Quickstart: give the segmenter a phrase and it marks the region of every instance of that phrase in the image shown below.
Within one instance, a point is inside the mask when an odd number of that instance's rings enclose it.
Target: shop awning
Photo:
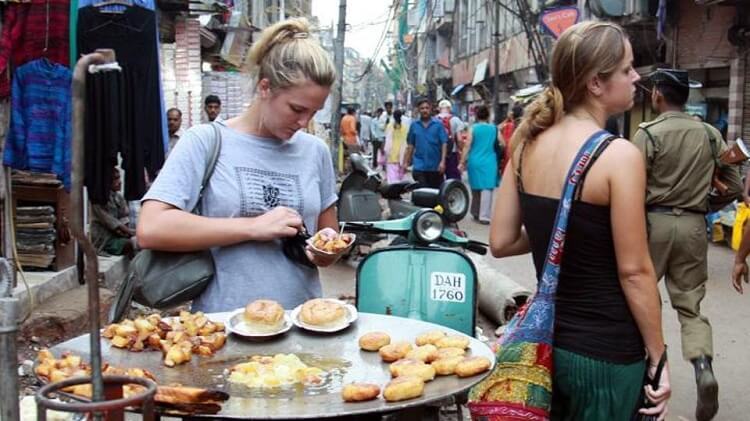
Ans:
[[[451,91],[450,96],[454,96],[456,95],[463,90],[466,85],[464,84],[459,84]]]
[[[473,80],[471,85],[477,85],[482,82],[485,78],[487,71],[489,60],[485,58],[476,65]]]
[[[533,85],[529,87],[521,89],[517,91],[512,95],[511,94],[511,99],[516,102],[524,102],[528,99],[537,95],[543,91],[544,86],[540,84],[536,84],[538,85]]]

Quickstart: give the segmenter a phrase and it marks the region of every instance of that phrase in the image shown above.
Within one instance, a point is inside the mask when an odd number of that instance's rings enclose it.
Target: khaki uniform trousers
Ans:
[[[687,361],[703,355],[713,357],[712,334],[711,325],[706,317],[700,314],[700,304],[705,296],[707,279],[707,253],[708,243],[705,220],[702,214],[687,212],[676,209],[671,213],[648,212],[648,216],[650,253],[655,267],[657,280],[665,276],[665,282],[672,306],[677,312],[681,327],[682,349],[683,356]]]

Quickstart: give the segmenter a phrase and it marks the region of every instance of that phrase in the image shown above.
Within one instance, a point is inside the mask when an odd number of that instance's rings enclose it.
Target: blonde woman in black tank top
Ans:
[[[552,419],[585,421],[629,420],[638,407],[644,371],[652,375],[665,349],[662,332],[660,302],[654,270],[648,250],[644,208],[645,192],[645,167],[639,151],[627,141],[617,138],[593,164],[585,178],[580,199],[572,206],[558,287],[555,331]],[[638,75],[632,67],[633,53],[625,32],[618,25],[602,22],[582,22],[568,29],[557,42],[552,54],[550,86],[526,109],[523,120],[513,135],[513,159],[505,171],[491,225],[490,243],[492,254],[498,258],[532,252],[537,271],[541,271],[567,169],[585,140],[603,128],[608,117],[632,108]],[[656,406],[647,412],[664,419],[670,394],[669,373],[665,367],[658,390],[647,388],[647,396]]]

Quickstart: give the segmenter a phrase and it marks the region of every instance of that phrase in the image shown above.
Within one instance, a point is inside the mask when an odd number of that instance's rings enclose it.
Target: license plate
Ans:
[[[466,294],[466,276],[461,273],[433,272],[430,276],[430,299],[434,301],[453,302],[461,303],[465,302]]]

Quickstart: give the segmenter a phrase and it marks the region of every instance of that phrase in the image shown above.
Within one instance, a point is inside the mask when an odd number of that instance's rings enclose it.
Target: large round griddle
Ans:
[[[427,384],[422,398],[388,404],[382,397],[372,401],[359,403],[346,403],[340,398],[341,385],[352,382],[370,382],[385,386],[391,378],[387,364],[382,362],[378,353],[361,351],[358,345],[358,338],[365,333],[373,331],[386,331],[393,340],[407,340],[413,343],[416,336],[426,331],[439,329],[449,333],[460,334],[454,330],[422,321],[391,316],[361,313],[358,320],[345,330],[329,334],[317,334],[294,327],[283,335],[262,341],[246,339],[230,334],[226,346],[211,357],[194,356],[189,363],[170,368],[163,366],[161,352],[147,352],[135,353],[111,347],[107,340],[102,339],[102,360],[111,365],[123,368],[135,367],[150,370],[161,384],[179,383],[183,385],[225,390],[230,396],[219,414],[207,416],[211,418],[244,419],[313,419],[395,411],[426,404],[464,391],[480,381],[489,373],[462,379],[455,376],[440,376]],[[228,382],[225,371],[236,364],[247,361],[251,355],[273,355],[279,353],[294,353],[309,365],[320,367],[331,373],[320,386],[290,386],[279,389],[253,389]],[[58,356],[64,352],[72,352],[85,358],[89,356],[88,334],[62,343],[52,348],[52,352]],[[472,337],[469,355],[486,357],[494,362],[494,356],[488,346]],[[231,313],[216,313],[207,315],[212,320],[225,321]]]

